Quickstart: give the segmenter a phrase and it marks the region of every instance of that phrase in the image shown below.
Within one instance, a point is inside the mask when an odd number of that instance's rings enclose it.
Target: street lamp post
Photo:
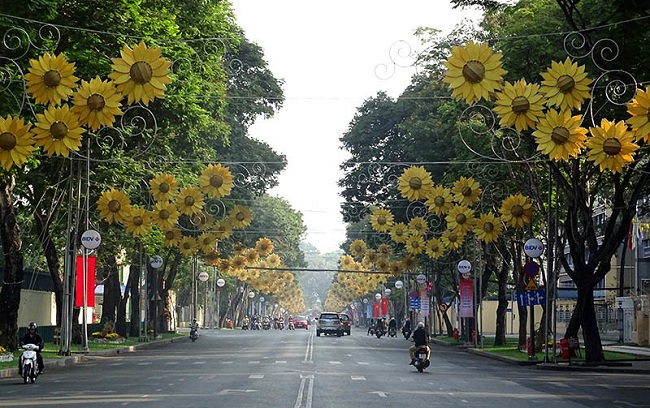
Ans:
[[[467,343],[471,342],[470,318],[474,316],[474,291],[471,272],[472,266],[470,262],[466,260],[462,260],[458,263],[457,268],[462,278],[460,282],[460,297],[459,318],[465,318],[466,335]]]
[[[207,272],[203,271],[199,273],[198,278],[200,281],[205,283],[204,288],[204,295],[203,316],[203,328],[208,327],[206,326],[207,304],[207,282],[209,279],[209,275]]]
[[[247,306],[248,313],[247,313],[249,316],[252,315],[253,301],[251,300],[255,297],[255,293],[252,291],[251,290],[248,294],[248,296],[249,300],[250,298],[248,308]]]
[[[161,298],[160,298],[158,290],[158,269],[163,266],[163,259],[160,255],[155,255],[150,258],[149,264],[154,270],[154,274],[155,278],[153,284],[153,292],[152,296],[153,306],[153,335],[154,339],[158,336],[158,303]]]
[[[217,298],[216,303],[217,303],[216,307],[217,321],[217,328],[221,328],[220,321],[220,292],[222,287],[225,286],[225,280],[221,278],[220,278],[216,281],[217,285]]]
[[[524,245],[524,251],[527,257],[532,258],[536,258],[541,256],[544,250],[544,246],[540,240],[535,238],[530,238]],[[527,296],[530,306],[530,349],[529,360],[536,360],[535,339],[535,324],[534,320],[535,318],[534,309],[535,303],[530,300],[531,296]],[[531,291],[530,288],[534,287],[536,288],[535,278],[539,269],[537,264],[534,263],[534,261],[530,261],[527,265],[531,264],[538,267],[524,267],[524,271],[530,279],[529,282],[531,286],[527,285],[527,291],[532,292],[537,290],[537,289]],[[536,271],[534,272],[526,272],[528,271]]]

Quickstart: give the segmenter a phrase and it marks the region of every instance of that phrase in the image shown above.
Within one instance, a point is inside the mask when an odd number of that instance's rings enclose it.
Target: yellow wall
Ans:
[[[54,293],[50,292],[35,291],[22,289],[21,294],[18,316],[18,327],[26,327],[31,322],[35,322],[39,325],[56,325],[56,305]]]

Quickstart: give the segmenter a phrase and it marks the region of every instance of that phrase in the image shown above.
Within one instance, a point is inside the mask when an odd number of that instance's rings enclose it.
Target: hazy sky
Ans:
[[[248,39],[262,47],[270,68],[276,77],[285,80],[284,88],[286,100],[282,109],[271,119],[258,121],[250,130],[251,136],[265,141],[277,151],[287,156],[288,166],[279,179],[281,184],[269,193],[286,198],[294,209],[301,212],[308,230],[306,240],[323,252],[335,251],[345,238],[345,229],[340,210],[339,189],[336,184],[341,175],[339,166],[348,156],[339,147],[339,139],[347,129],[358,107],[366,100],[382,90],[397,98],[409,83],[414,68],[393,67],[391,52],[399,64],[407,66],[411,60],[403,47],[403,54],[397,55],[395,45],[403,41],[416,52],[422,48],[412,34],[420,26],[432,27],[447,33],[464,17],[477,17],[475,12],[452,10],[447,0],[339,0],[322,1],[302,0],[232,0],[238,24],[243,28]]]

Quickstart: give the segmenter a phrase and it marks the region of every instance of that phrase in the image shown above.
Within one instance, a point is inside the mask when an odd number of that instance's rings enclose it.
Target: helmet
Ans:
[[[417,327],[420,328],[424,328],[425,325],[424,322],[418,322]]]
[[[37,328],[37,326],[35,322],[30,322],[28,325],[28,330],[36,330]]]

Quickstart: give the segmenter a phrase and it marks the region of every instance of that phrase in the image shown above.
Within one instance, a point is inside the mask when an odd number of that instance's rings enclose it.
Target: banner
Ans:
[[[467,318],[468,317],[474,317],[473,296],[473,282],[470,280],[460,280],[460,295],[459,316]]]
[[[375,318],[379,318],[380,316],[380,306],[379,302],[375,302],[373,305],[373,317]]]
[[[422,316],[429,316],[429,303],[428,292],[425,290],[421,290],[420,293],[420,297],[421,307],[420,309]]]
[[[388,313],[388,298],[382,298],[381,301],[381,314],[382,316],[386,316]]]
[[[86,307],[95,307],[95,276],[96,256],[87,256],[87,276],[86,280],[87,298]],[[83,294],[84,294],[83,287],[83,266],[84,256],[77,256],[76,260],[75,293],[75,307],[84,307]]]
[[[366,306],[366,318],[370,319],[371,318],[373,317],[373,309],[371,304],[369,303],[367,303]]]

